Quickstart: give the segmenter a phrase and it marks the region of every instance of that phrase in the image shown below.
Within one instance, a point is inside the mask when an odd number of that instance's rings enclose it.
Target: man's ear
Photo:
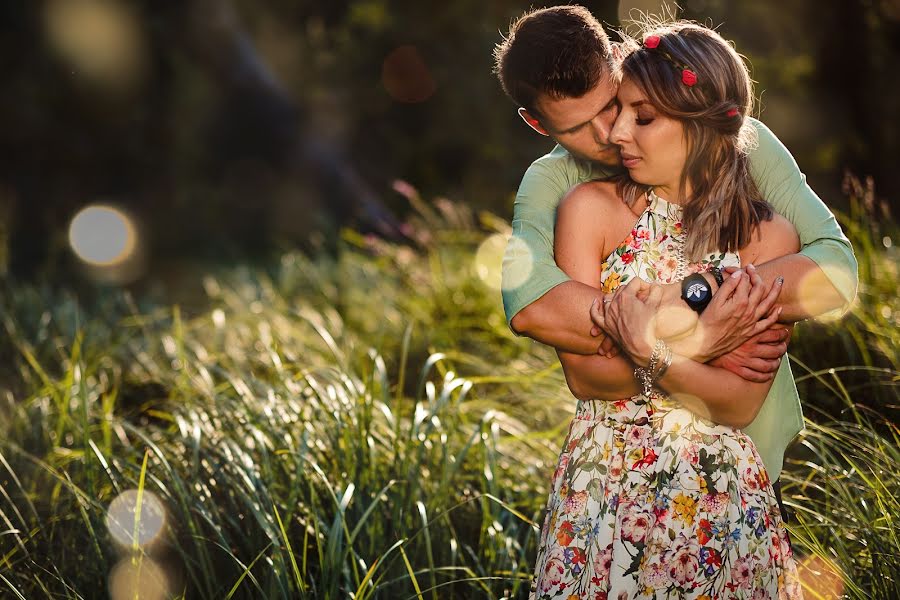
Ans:
[[[535,117],[530,114],[527,110],[523,108],[519,108],[518,113],[523,120],[533,129],[540,134],[545,136],[549,136],[549,134],[546,130]]]

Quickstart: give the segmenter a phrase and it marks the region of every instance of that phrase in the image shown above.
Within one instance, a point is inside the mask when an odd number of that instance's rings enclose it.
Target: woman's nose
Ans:
[[[610,132],[609,139],[610,143],[616,144],[620,144],[627,139],[628,133],[628,129],[622,112],[620,112],[615,121]]]

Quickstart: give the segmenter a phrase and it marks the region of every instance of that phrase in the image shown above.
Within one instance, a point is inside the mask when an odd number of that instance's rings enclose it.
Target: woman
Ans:
[[[555,240],[556,261],[571,278],[617,294],[592,308],[593,319],[619,344],[623,354],[610,360],[609,377],[630,396],[617,401],[580,400],[552,483],[547,515],[542,530],[533,592],[534,598],[800,598],[800,590],[792,555],[771,484],[752,441],[738,429],[753,420],[772,383],[750,383],[729,372],[692,361],[655,335],[672,324],[657,315],[663,285],[687,281],[692,293],[700,273],[711,272],[722,286],[722,268],[745,265],[721,291],[746,296],[753,265],[797,251],[799,242],[791,224],[773,212],[759,194],[750,178],[745,150],[750,140],[742,119],[751,110],[752,90],[746,67],[730,45],[711,30],[686,22],[648,29],[642,45],[626,44],[618,98],[622,108],[610,137],[619,147],[629,178],[615,182],[591,182],[572,190],[559,207]],[[577,364],[560,354],[568,380]]]

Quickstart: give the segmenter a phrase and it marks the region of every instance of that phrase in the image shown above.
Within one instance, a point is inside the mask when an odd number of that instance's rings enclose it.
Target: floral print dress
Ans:
[[[688,411],[656,389],[649,397],[642,394],[616,401],[580,401],[552,479],[530,598],[534,600],[713,599],[802,598],[792,553],[770,480],[752,441],[738,429],[712,423]],[[629,235],[602,265],[603,290],[608,292],[636,277],[670,284],[691,273],[707,271],[714,266],[740,266],[737,254],[713,253],[698,263],[687,264],[682,260],[685,237],[681,221],[681,208],[649,193],[649,204]]]

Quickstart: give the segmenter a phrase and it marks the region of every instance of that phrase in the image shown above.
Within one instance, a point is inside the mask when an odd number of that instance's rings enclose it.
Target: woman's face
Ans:
[[[687,156],[687,143],[682,123],[659,112],[650,102],[637,85],[626,77],[619,88],[617,97],[621,108],[610,135],[610,141],[619,146],[623,165],[635,182],[654,186],[656,193],[668,201],[680,204],[684,199],[677,197],[679,184]]]

